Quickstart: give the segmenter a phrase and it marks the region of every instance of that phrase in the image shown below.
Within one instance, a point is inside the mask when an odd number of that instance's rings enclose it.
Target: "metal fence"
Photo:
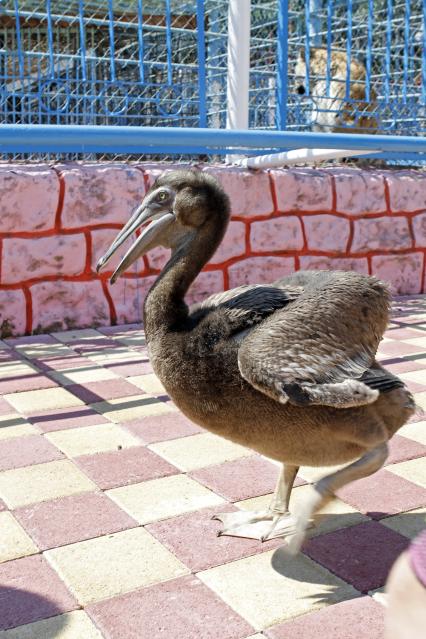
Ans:
[[[206,127],[220,129],[226,127],[227,85],[228,0],[35,0],[0,0],[0,123],[10,125],[42,124],[162,127]],[[357,133],[420,136],[426,131],[426,0],[251,0],[249,110],[249,126],[254,129],[330,133]],[[279,148],[289,148],[285,141]]]

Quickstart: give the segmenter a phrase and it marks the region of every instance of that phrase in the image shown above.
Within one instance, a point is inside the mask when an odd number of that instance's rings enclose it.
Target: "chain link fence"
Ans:
[[[0,122],[4,124],[73,124],[225,128],[226,123],[228,0],[5,0],[0,0]],[[426,127],[426,60],[423,1],[419,0],[291,0],[287,14],[288,36],[286,46],[285,77],[281,79],[286,91],[283,117],[278,117],[280,97],[277,93],[277,47],[279,0],[251,0],[251,15],[249,122],[252,129],[276,129],[279,123],[286,130],[424,135]],[[181,159],[205,158],[189,154],[177,156]],[[100,158],[86,155],[85,159]]]

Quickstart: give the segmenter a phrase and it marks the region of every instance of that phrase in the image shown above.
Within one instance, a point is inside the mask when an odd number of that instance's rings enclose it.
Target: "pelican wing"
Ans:
[[[274,286],[260,285],[244,285],[230,290],[212,295],[190,309],[192,315],[209,311],[221,311],[234,330],[244,330],[258,323],[278,309],[283,308],[302,294],[304,288],[296,286],[284,288],[278,288]]]
[[[238,358],[241,374],[250,383],[261,390],[276,392],[283,384],[300,383],[337,383],[349,378],[359,378],[372,365],[378,346],[388,322],[389,296],[386,286],[374,278],[370,278],[353,273],[325,272],[314,272],[288,278],[274,284],[282,287],[302,282],[302,276],[305,275],[303,292],[291,304],[277,310],[246,335],[239,348]]]

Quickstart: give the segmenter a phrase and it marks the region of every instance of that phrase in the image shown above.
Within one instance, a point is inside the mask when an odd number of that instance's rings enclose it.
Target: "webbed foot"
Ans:
[[[218,536],[226,535],[229,536],[257,539],[263,542],[272,539],[286,537],[295,533],[297,529],[297,519],[290,512],[282,513],[275,513],[269,509],[264,511],[241,511],[214,515],[212,519],[221,521],[224,525],[224,529],[218,532]]]

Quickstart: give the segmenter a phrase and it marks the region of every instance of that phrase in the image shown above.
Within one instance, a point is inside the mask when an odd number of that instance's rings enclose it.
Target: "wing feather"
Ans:
[[[238,354],[239,365],[242,376],[254,386],[268,393],[268,389],[276,390],[281,384],[302,383],[337,383],[349,378],[360,378],[373,363],[378,346],[387,325],[389,313],[389,293],[386,286],[375,278],[360,275],[356,273],[332,272],[313,272],[296,274],[274,284],[284,287],[303,284],[303,291],[291,304],[277,310],[256,327],[242,340]]]

